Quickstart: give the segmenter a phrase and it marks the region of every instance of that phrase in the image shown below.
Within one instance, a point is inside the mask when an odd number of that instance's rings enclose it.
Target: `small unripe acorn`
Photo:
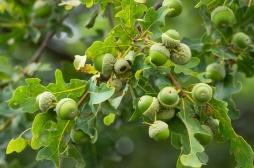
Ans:
[[[163,44],[168,47],[173,48],[179,45],[180,43],[180,35],[177,31],[173,29],[169,29],[169,30],[163,33],[161,37],[162,41]]]
[[[145,116],[151,118],[153,118],[159,110],[159,103],[157,99],[157,98],[151,96],[145,95],[146,96],[142,96],[138,102],[138,108],[139,112],[143,114]]]
[[[162,4],[162,6],[166,6],[170,9],[171,9],[173,10],[169,12],[168,15],[169,16],[174,17],[180,15],[182,11],[183,7],[183,5],[181,1],[179,0],[164,0]]]
[[[114,66],[114,70],[117,75],[122,75],[126,73],[131,70],[131,66],[129,62],[127,60],[120,58],[122,59],[118,59],[115,63]]]
[[[50,92],[46,91],[40,94],[36,97],[36,103],[38,104],[39,108],[42,112],[45,112],[50,109],[55,107],[56,101],[56,97]]]
[[[97,57],[95,57],[94,62],[95,69],[102,73],[102,75],[104,75],[106,77],[110,76],[111,72],[112,73],[114,65],[116,61],[115,57],[111,54],[108,53]]]
[[[36,17],[45,18],[49,16],[51,14],[52,10],[52,4],[48,1],[43,0],[39,0],[35,2],[33,6],[33,10],[35,18]]]
[[[220,27],[224,27],[232,25],[235,21],[235,16],[232,10],[229,8],[225,6],[220,6],[216,8],[212,11],[211,16],[211,20],[216,26]]]
[[[209,64],[206,68],[206,72],[205,76],[208,78],[212,79],[214,81],[220,81],[224,79],[226,75],[226,73],[224,65],[217,63],[213,63]]]
[[[236,48],[244,49],[248,47],[252,42],[250,37],[246,34],[242,32],[237,32],[239,33],[234,34],[231,42]]]
[[[163,109],[158,112],[157,117],[158,119],[163,120],[169,120],[174,117],[175,113],[175,109],[173,108],[169,109]]]
[[[62,119],[65,120],[69,120],[73,119],[77,116],[78,112],[78,107],[77,102],[70,98],[65,98],[63,99],[62,99],[57,103],[56,108],[57,115]]]
[[[158,120],[156,120],[153,124],[149,126],[149,137],[155,140],[155,141],[159,141],[167,139],[169,137],[170,133],[168,126],[168,124],[162,121]]]
[[[175,107],[176,107],[179,102],[180,99],[178,93],[174,87],[166,87],[164,88],[160,91],[158,95],[158,99],[161,105],[165,108],[169,109]]]
[[[90,137],[85,133],[81,130],[78,130],[72,129],[70,133],[70,137],[72,141],[73,142],[77,144],[82,144],[88,142],[90,139]]]
[[[199,83],[195,85],[192,90],[192,96],[195,101],[199,103],[206,103],[212,99],[213,93],[212,89],[208,84],[204,83]]]
[[[189,46],[185,45],[187,44],[181,43],[180,44],[177,48],[175,52],[172,53],[171,58],[172,62],[174,62],[176,64],[182,65],[187,64],[190,60],[192,56],[191,50],[190,50]]]
[[[151,63],[156,64],[154,65],[160,66],[166,63],[166,62],[170,57],[170,53],[168,49],[160,43],[156,43],[154,44],[150,47],[149,54]]]
[[[210,143],[212,141],[213,137],[213,133],[211,129],[207,126],[205,125],[201,125],[201,127],[205,130],[207,134],[196,134],[195,136],[200,143],[202,145],[206,145]]]

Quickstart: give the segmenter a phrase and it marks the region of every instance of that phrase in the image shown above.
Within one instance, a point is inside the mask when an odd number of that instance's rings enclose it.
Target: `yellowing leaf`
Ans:
[[[19,136],[19,137],[15,139],[11,139],[11,140],[8,144],[6,151],[6,154],[10,154],[14,152],[15,152],[19,153],[23,151],[27,145],[27,141],[23,138]]]
[[[90,64],[86,64],[81,70],[80,68],[80,71],[88,74],[93,74],[93,75],[98,73],[98,72],[95,68],[95,67]]]

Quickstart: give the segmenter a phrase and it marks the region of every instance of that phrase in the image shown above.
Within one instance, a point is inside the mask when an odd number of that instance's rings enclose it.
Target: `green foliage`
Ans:
[[[5,48],[5,53],[10,53],[23,42],[33,46],[40,41],[42,43],[23,69],[22,66],[13,68],[11,64],[12,59],[6,56],[0,56],[0,92],[0,115],[4,117],[4,126],[0,129],[6,129],[13,118],[28,118],[23,124],[21,120],[16,126],[23,125],[16,132],[21,132],[21,128],[29,128],[14,139],[10,139],[5,154],[20,153],[28,146],[37,152],[36,161],[49,160],[58,168],[62,167],[66,158],[73,160],[75,167],[98,167],[108,155],[116,160],[133,151],[133,143],[128,137],[114,145],[111,141],[115,140],[114,130],[129,121],[138,124],[146,124],[150,126],[145,128],[149,136],[157,141],[161,140],[170,141],[172,146],[181,151],[176,164],[177,168],[191,167],[198,168],[209,164],[204,143],[200,137],[204,137],[209,143],[212,139],[216,142],[230,142],[230,152],[234,157],[237,168],[252,168],[254,157],[252,147],[239,135],[234,130],[230,120],[237,118],[239,113],[232,98],[233,94],[238,93],[241,89],[239,78],[241,72],[250,78],[254,74],[253,61],[253,43],[249,40],[247,46],[239,47],[232,45],[232,39],[235,33],[244,32],[250,39],[254,38],[254,27],[253,22],[254,8],[239,1],[213,1],[201,0],[197,2],[195,10],[199,10],[203,19],[205,31],[200,40],[184,38],[181,41],[181,31],[168,32],[163,34],[167,18],[172,16],[173,9],[156,2],[139,3],[133,0],[113,1],[106,0],[102,1],[97,0],[48,1],[52,6],[44,11],[35,11],[34,2],[12,1],[7,6],[7,1],[0,2],[0,32],[4,35],[0,38],[0,42]],[[87,28],[92,29],[98,19],[108,16],[111,29],[103,31],[96,30],[104,39],[92,38],[82,57],[76,54],[74,62],[74,68],[64,67],[55,71],[55,82],[46,84],[45,80],[39,78],[37,73],[46,68],[39,63],[43,49],[53,50],[46,44],[55,35],[61,37],[61,32],[69,32],[70,28],[62,23],[66,16],[79,5],[94,10],[94,15],[89,18]],[[235,20],[225,27],[223,18],[214,19],[212,11],[222,5],[227,6]],[[42,110],[36,102],[37,96],[45,92],[50,93],[56,97],[49,108]],[[75,111],[75,115],[68,117],[61,117],[62,106],[67,113]],[[81,146],[77,141],[83,134],[87,140]],[[215,72],[219,69],[211,65],[223,65],[222,72]],[[71,100],[72,105],[68,104],[62,105],[67,100]],[[5,47],[13,43],[18,43],[13,47]],[[106,54],[110,61],[103,58]],[[218,121],[214,125],[209,121]],[[101,152],[96,152],[96,148],[100,148]],[[215,74],[207,75],[208,71]],[[64,77],[70,79],[67,83]],[[73,135],[78,130],[80,134]],[[110,142],[104,137],[110,137]],[[174,45],[169,44],[173,39]],[[8,109],[6,99],[8,99]],[[54,37],[52,41],[58,38]]]

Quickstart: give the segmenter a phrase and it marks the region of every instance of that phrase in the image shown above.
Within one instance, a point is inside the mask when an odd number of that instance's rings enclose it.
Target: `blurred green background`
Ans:
[[[99,141],[97,145],[98,159],[100,162],[95,167],[118,168],[171,168],[175,167],[178,151],[171,146],[169,142],[157,143],[149,138],[147,132],[147,127],[140,124],[128,123],[125,121],[117,121],[120,122],[114,125],[114,130],[107,129],[100,139],[105,139],[104,142]],[[51,71],[41,71],[36,73],[37,77],[41,78],[45,84],[53,80],[54,73],[54,69],[59,68],[64,72],[64,76],[66,80],[73,78],[84,78],[81,74],[75,72],[72,66],[72,61],[75,54],[83,55],[87,47],[95,40],[103,39],[105,34],[110,30],[110,25],[106,17],[102,16],[98,17],[93,28],[89,29],[85,27],[87,21],[94,9],[86,9],[83,7],[78,7],[72,11],[70,16],[63,22],[70,27],[73,33],[72,38],[65,33],[60,33],[58,37],[55,36],[49,43],[46,51],[42,57],[41,62],[45,63],[51,67]],[[253,129],[254,111],[254,78],[248,79],[243,78],[243,87],[242,91],[234,96],[241,113],[239,119],[233,122],[235,131],[239,133],[254,147],[254,133]],[[202,20],[197,9],[194,8],[194,1],[187,0],[183,0],[184,6],[183,12],[180,16],[173,18],[168,18],[165,30],[169,28],[173,28],[178,30],[182,36],[194,39],[199,39],[205,30],[202,27]],[[207,152],[209,156],[209,166],[206,168],[233,168],[233,159],[229,153],[229,148],[228,144],[212,144],[207,146]],[[36,163],[34,153],[31,149],[27,149],[20,154],[14,154],[7,157],[8,167],[19,168],[31,168],[35,167],[42,168],[49,168],[53,166],[47,161]],[[14,64],[24,66],[38,46],[33,44],[25,43],[20,42],[14,46],[10,46],[10,52],[9,53],[0,48],[1,53],[7,53],[12,58],[11,60]],[[121,136],[126,136],[130,138],[134,147],[132,152],[128,155],[121,157],[117,155],[112,155],[112,151],[117,152],[115,149],[115,144]],[[108,144],[112,144],[110,149],[102,149]],[[69,161],[65,161],[64,167],[70,167]],[[86,158],[87,154],[84,149],[83,154]],[[2,149],[7,144],[1,144]],[[0,135],[0,142],[2,142],[1,138],[4,135]],[[4,155],[2,152],[0,156]],[[102,156],[109,156],[107,157],[100,157]],[[109,133],[114,132],[114,134]]]

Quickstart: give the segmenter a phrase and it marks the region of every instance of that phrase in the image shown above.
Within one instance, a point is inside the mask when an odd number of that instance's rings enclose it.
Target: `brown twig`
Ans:
[[[52,32],[48,32],[45,37],[40,46],[36,51],[31,58],[29,62],[29,64],[34,62],[38,62],[40,58],[41,57],[43,52],[47,45],[49,41],[54,35],[56,33]]]
[[[47,33],[40,46],[39,47],[28,62],[28,64],[30,64],[34,62],[38,62],[40,58],[41,57],[44,50],[47,46],[48,43],[51,38],[55,35],[56,31],[51,31]],[[69,15],[70,14],[67,14],[63,16],[59,21],[59,23],[63,22]]]
[[[183,98],[185,95],[185,94],[182,90],[181,84],[180,84],[172,73],[170,73],[169,72],[168,77],[172,82],[175,86],[177,91],[178,89],[180,92],[180,94]]]

